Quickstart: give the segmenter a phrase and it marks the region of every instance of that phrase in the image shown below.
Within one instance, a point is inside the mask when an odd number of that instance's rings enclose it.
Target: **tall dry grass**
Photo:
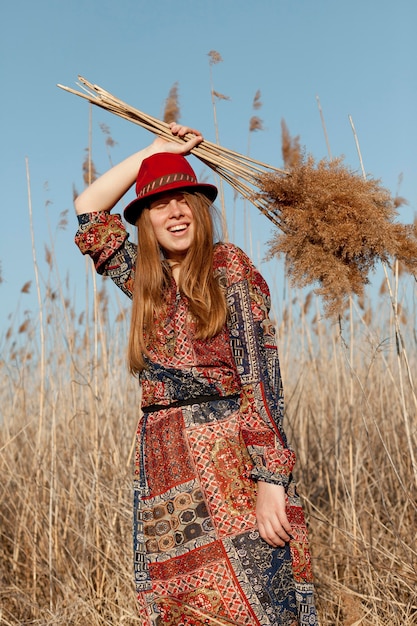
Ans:
[[[70,625],[140,624],[133,590],[131,564],[131,464],[133,438],[138,416],[138,388],[128,375],[125,360],[128,319],[118,299],[117,289],[106,281],[97,285],[89,267],[86,285],[87,309],[79,315],[70,295],[72,288],[57,276],[53,250],[46,249],[50,273],[47,285],[42,285],[42,316],[16,323],[3,338],[1,349],[0,505],[1,547],[0,624],[14,626],[19,624]],[[297,478],[308,512],[321,625],[405,626],[417,623],[416,478],[413,456],[416,448],[416,396],[411,373],[416,372],[416,314],[407,306],[395,317],[386,287],[376,302],[351,302],[351,308],[339,325],[317,315],[318,299],[291,293],[277,318],[287,405],[287,430],[298,455]],[[397,314],[402,286],[411,279],[389,274],[390,290],[397,298]]]
[[[281,329],[281,350],[287,395],[287,427],[298,454],[297,476],[309,515],[312,547],[322,625],[417,625],[417,514],[417,473],[414,458],[417,440],[417,407],[414,383],[409,373],[417,372],[416,349],[416,312],[396,322],[388,299],[382,299],[371,306],[353,305],[340,325],[322,324],[318,316],[310,323],[306,321],[306,309],[316,306],[314,302],[301,302],[298,316],[294,318],[292,307],[285,311]],[[401,337],[409,352],[398,352],[399,342],[396,331],[401,333]]]

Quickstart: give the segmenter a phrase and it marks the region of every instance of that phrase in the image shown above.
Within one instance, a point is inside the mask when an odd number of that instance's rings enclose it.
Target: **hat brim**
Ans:
[[[178,185],[171,183],[168,189],[159,188],[157,192],[152,191],[139,198],[137,198],[128,204],[124,210],[124,217],[127,222],[134,226],[142,210],[147,206],[149,206],[150,201],[160,195],[174,191],[182,191],[199,192],[203,194],[212,202],[217,198],[218,190],[214,185],[190,182],[178,181]]]

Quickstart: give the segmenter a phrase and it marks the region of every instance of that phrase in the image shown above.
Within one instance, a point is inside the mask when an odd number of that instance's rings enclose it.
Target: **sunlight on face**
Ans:
[[[165,255],[168,259],[180,262],[186,255],[194,237],[194,220],[192,210],[185,199],[182,192],[174,192],[162,194],[153,200],[150,204],[149,210],[150,220],[157,240]]]

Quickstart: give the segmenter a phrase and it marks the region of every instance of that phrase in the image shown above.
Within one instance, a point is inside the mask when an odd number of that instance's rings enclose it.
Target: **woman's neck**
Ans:
[[[177,285],[178,285],[180,272],[181,268],[181,261],[177,261],[169,259],[166,259],[166,261],[170,267],[174,279]]]

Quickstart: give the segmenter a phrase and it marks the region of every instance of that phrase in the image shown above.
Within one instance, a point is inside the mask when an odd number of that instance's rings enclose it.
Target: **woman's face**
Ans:
[[[181,192],[174,192],[163,193],[150,203],[149,210],[149,214],[151,222],[156,238],[166,257],[171,260],[181,262],[185,257],[194,237],[194,231],[195,225],[192,211]]]

